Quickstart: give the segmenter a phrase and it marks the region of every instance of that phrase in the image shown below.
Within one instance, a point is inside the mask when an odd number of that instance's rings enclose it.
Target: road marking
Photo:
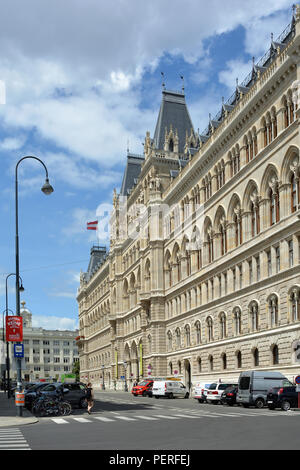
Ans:
[[[115,417],[122,420],[131,421],[135,421],[135,419],[133,418],[122,416],[117,416]]]
[[[115,422],[115,420],[110,418],[102,417],[97,417],[95,416],[94,418],[101,421],[106,422]]]
[[[148,420],[158,420],[158,418],[146,416],[141,416],[137,415],[136,417],[141,419]]]
[[[83,423],[90,423],[91,421],[91,420],[84,418],[79,418],[73,417],[73,420]]]
[[[68,421],[64,420],[66,419],[58,418],[52,418],[52,422],[53,421],[58,424],[68,424]]]
[[[159,417],[165,419],[179,419],[179,418],[172,416],[158,415],[154,415],[157,417]]]
[[[201,417],[199,416],[193,416],[178,414],[173,415],[175,416],[185,418],[194,419],[198,419]]]

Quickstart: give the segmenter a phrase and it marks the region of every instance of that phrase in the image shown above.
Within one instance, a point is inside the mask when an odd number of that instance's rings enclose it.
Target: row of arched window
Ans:
[[[194,345],[200,344],[203,342],[211,342],[224,339],[229,336],[229,328],[228,321],[231,321],[230,329],[234,337],[244,333],[260,331],[260,312],[259,303],[254,300],[248,305],[248,317],[247,326],[244,319],[244,325],[246,325],[246,331],[243,330],[242,319],[242,311],[240,307],[235,307],[230,317],[224,312],[220,313],[217,319],[214,319],[212,315],[208,315],[204,321],[196,320],[193,325]],[[191,346],[191,335],[192,333],[190,324],[186,324],[183,328],[177,327],[173,333],[170,329],[167,333],[167,340],[168,350],[171,351],[175,348],[178,349]],[[300,287],[296,286],[291,289],[289,294],[290,322],[296,322],[300,320]],[[267,300],[268,308],[269,328],[273,328],[279,325],[279,302],[278,295],[274,293],[269,296]]]

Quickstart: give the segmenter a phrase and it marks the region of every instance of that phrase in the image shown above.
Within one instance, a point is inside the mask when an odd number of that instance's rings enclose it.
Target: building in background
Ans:
[[[153,138],[146,132],[143,155],[128,155],[120,194],[114,193],[109,252],[100,247],[92,247],[90,265],[87,273],[82,273],[77,297],[79,308],[79,347],[81,378],[99,386],[104,383],[107,388],[124,388],[124,379],[130,381],[146,377],[173,375],[180,377],[188,386],[197,381],[237,379],[241,371],[251,369],[281,371],[290,378],[299,374],[299,365],[295,359],[294,346],[300,338],[300,223],[299,218],[300,188],[300,138],[299,134],[300,114],[300,5],[295,8],[291,23],[276,41],[272,40],[266,54],[252,69],[227,102],[222,102],[219,113],[209,121],[208,127],[201,133],[195,131],[189,115],[184,93],[162,90],[162,101]]]
[[[47,381],[60,381],[62,375],[67,374],[72,372],[74,362],[79,360],[78,349],[75,339],[78,335],[78,330],[71,331],[69,330],[48,330],[41,328],[32,326],[32,314],[23,300],[20,312],[23,319],[23,331],[24,359],[22,362],[22,378],[26,381],[37,381],[44,379]],[[9,343],[10,371],[10,376],[11,380],[16,380],[17,376],[16,364],[14,360],[14,354],[13,343]],[[2,338],[2,327],[0,333]]]

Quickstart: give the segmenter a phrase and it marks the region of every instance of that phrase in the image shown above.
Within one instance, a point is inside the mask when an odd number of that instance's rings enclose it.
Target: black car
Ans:
[[[37,398],[38,394],[41,390],[51,384],[48,383],[46,382],[40,382],[38,383],[27,389],[26,388],[24,392],[25,396],[25,406],[27,409],[31,409],[32,404],[35,399]]]
[[[225,389],[221,396],[221,402],[222,404],[226,404],[230,406],[232,406],[236,404],[236,397],[238,389],[237,385],[233,387],[229,387]]]
[[[61,396],[73,406],[76,406],[84,409],[87,405],[86,396],[86,385],[81,383],[61,383],[51,383],[46,385],[48,386],[38,389],[37,394],[46,395],[50,397],[54,397]],[[26,394],[25,399],[26,401]]]
[[[295,386],[290,386],[286,387],[279,387],[273,388],[268,392],[267,397],[267,405],[270,410],[274,410],[276,408],[280,408],[285,411],[287,411],[291,408],[298,408],[298,393]]]

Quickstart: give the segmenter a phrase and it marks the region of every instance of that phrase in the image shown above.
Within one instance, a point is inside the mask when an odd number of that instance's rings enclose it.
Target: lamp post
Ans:
[[[127,379],[127,372],[126,374],[127,366],[127,362],[125,361],[123,362],[124,366],[124,374],[125,378],[124,391],[127,392],[128,392]]]
[[[20,297],[19,274],[19,240],[18,207],[18,169],[21,162],[27,159],[33,159],[41,163],[45,170],[46,176],[45,182],[41,189],[45,195],[50,195],[54,191],[52,186],[50,185],[48,175],[48,171],[46,166],[43,161],[38,158],[34,156],[24,156],[17,162],[15,170],[15,248],[16,270],[15,274],[16,276],[16,315],[20,317]],[[17,391],[21,393],[22,387],[21,362],[21,358],[17,358]],[[18,406],[18,416],[22,416],[22,406]]]
[[[7,398],[10,398],[10,370],[9,349],[9,343],[7,340],[6,345],[6,365],[8,389]],[[16,275],[15,273],[11,273],[6,276],[5,288],[6,296],[6,318],[8,315],[8,311],[10,310],[13,314],[12,310],[8,309],[8,281],[9,277],[13,276],[17,276]],[[16,281],[18,285],[19,289],[19,293],[24,291],[23,282],[21,276],[19,275],[16,279],[20,281],[21,281],[21,286],[18,281]]]
[[[103,364],[102,366],[102,389],[105,390],[104,373],[104,369],[105,367]]]

